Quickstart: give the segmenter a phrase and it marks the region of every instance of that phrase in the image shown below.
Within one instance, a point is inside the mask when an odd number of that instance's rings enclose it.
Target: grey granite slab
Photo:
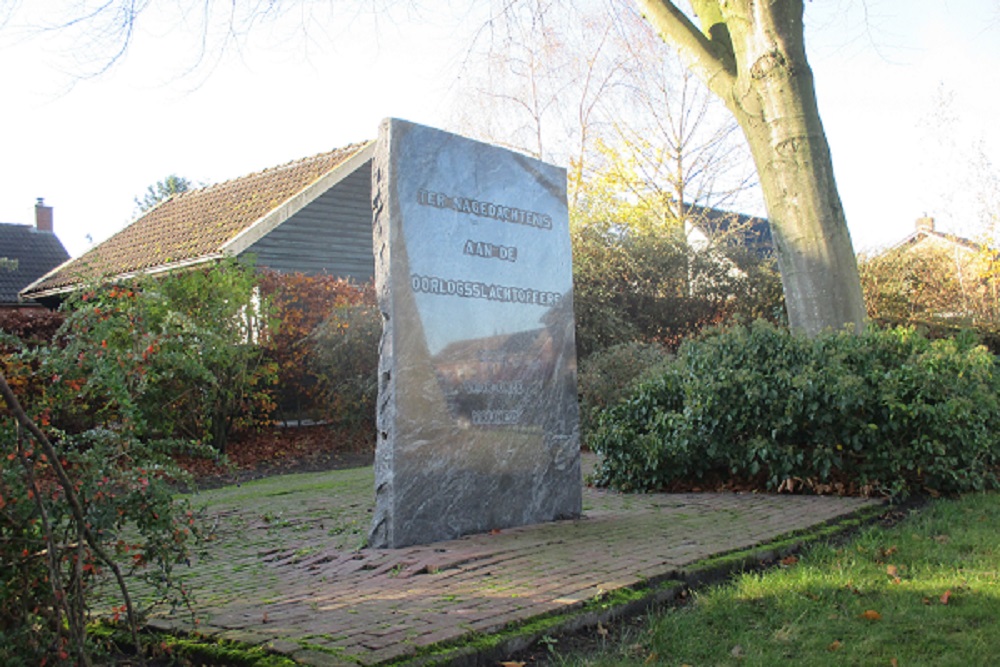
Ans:
[[[370,539],[372,547],[394,547],[450,539],[461,535],[578,516],[582,509],[571,262],[565,170],[521,154],[401,120],[388,119],[381,127],[373,164],[374,245],[377,289],[384,327],[381,346],[376,463],[376,505]]]

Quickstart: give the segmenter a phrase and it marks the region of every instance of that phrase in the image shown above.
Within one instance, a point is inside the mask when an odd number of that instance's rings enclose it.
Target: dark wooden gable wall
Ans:
[[[353,172],[248,248],[243,254],[256,254],[258,267],[270,268],[280,272],[326,273],[363,282],[371,279],[374,273],[371,197],[371,160]]]

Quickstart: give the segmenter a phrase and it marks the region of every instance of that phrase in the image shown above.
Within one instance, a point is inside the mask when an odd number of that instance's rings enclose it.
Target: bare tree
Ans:
[[[973,238],[993,247],[1000,245],[1000,171],[991,158],[988,144],[983,136],[976,136],[962,131],[968,124],[968,118],[964,118],[954,91],[940,83],[920,123],[925,136],[921,144],[921,205],[925,214],[932,216],[951,231]]]
[[[681,223],[687,222],[700,208],[730,209],[747,207],[756,208],[746,195],[756,193],[753,167],[746,144],[734,120],[696,77],[680,64],[673,49],[661,41],[635,12],[620,11],[617,20],[619,42],[629,64],[624,70],[623,94],[612,96],[606,111],[614,144],[635,168],[640,179],[631,194],[637,198],[653,197],[665,217]]]
[[[985,241],[993,247],[1000,247],[1000,169],[992,162],[982,141],[975,144],[972,160],[973,178],[973,189],[981,233]]]
[[[811,71],[806,56],[804,40],[804,0],[689,0],[693,11],[689,16],[673,0],[634,0],[641,12],[662,36],[675,46],[687,65],[728,108],[743,131],[755,163],[776,245],[791,327],[811,335],[849,324],[860,330],[865,320],[865,310],[855,257],[833,172],[831,157],[819,113]],[[224,49],[233,36],[240,36],[269,14],[316,6],[279,0],[257,0],[248,4],[187,0],[185,7],[206,17],[205,26],[222,27],[218,41]],[[103,26],[96,34],[120,41],[114,57],[125,54],[138,20],[154,5],[153,0],[106,0],[89,13],[84,9],[62,27],[85,26],[84,34],[91,34],[93,25]],[[544,120],[551,106],[541,94],[527,98],[529,115],[537,123]],[[521,60],[529,82],[540,82],[532,69],[540,62],[535,57]],[[528,9],[555,6],[560,0],[526,0]],[[506,0],[502,7],[515,13],[525,6],[521,0]],[[536,132],[535,149],[544,154],[545,146],[537,144],[543,135]],[[390,0],[370,0],[383,8],[395,4]],[[8,1],[4,17],[18,7]]]
[[[737,203],[736,197],[753,185],[753,167],[737,125],[717,100],[678,62],[674,51],[654,34],[629,4],[616,0],[575,8],[558,0],[533,0],[513,7],[503,6],[468,62],[465,76],[476,84],[465,87],[459,129],[485,139],[570,165],[570,206],[577,207],[594,187],[606,189],[612,181],[621,189],[621,196],[678,224],[685,220],[694,205],[725,207]]]
[[[252,35],[259,33],[262,26],[276,24],[286,17],[293,19],[283,23],[290,32],[269,34],[271,43],[293,43],[307,53],[311,44],[335,39],[338,28],[344,29],[363,19],[379,24],[395,22],[403,11],[420,17],[419,0],[358,0],[346,3],[318,0],[235,0],[220,2],[213,0],[99,0],[95,2],[68,0],[31,4],[18,0],[0,0],[0,29],[28,37],[61,33],[70,44],[63,54],[63,66],[76,77],[85,78],[103,75],[125,58],[147,26],[181,26],[190,40],[183,52],[173,54],[180,75],[210,74],[226,53],[244,49]]]
[[[626,55],[612,48],[613,28],[603,17],[590,13],[568,11],[569,5],[565,0],[526,0],[498,3],[491,18],[475,37],[467,55],[462,75],[464,82],[455,124],[459,130],[508,147],[527,152],[542,159],[573,163],[571,179],[579,181],[587,154],[591,149],[600,112],[599,107],[610,89],[620,85]]]
[[[134,197],[137,214],[144,214],[161,202],[176,194],[186,192],[196,186],[189,180],[175,174],[171,174],[163,179],[148,187],[141,197]]]

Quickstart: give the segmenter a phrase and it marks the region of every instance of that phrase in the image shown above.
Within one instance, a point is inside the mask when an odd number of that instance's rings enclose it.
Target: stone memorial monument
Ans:
[[[388,119],[381,126],[372,168],[376,286],[384,326],[380,352],[375,512],[369,543],[375,547],[397,547],[454,538],[462,535],[579,516],[582,503],[570,245],[564,170],[521,154],[401,120]]]

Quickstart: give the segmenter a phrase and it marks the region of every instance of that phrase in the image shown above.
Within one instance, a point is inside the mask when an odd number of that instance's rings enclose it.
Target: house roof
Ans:
[[[705,237],[714,243],[723,243],[729,245],[737,245],[745,248],[761,259],[773,256],[775,247],[768,219],[723,210],[695,205],[688,205],[688,222],[695,228],[699,229]]]
[[[953,234],[946,233],[930,229],[917,229],[902,240],[891,246],[884,252],[888,252],[913,248],[921,244],[930,242],[940,246],[956,247],[964,251],[977,252],[985,248],[984,244]]]
[[[50,231],[42,231],[31,225],[0,223],[0,305],[18,304],[19,300],[18,294],[24,288],[40,277],[69,259],[69,255],[56,235]]]
[[[82,282],[97,279],[111,279],[145,273],[158,273],[238,254],[321,194],[347,174],[354,171],[371,156],[373,141],[351,145],[206,187],[176,194],[161,202],[124,229],[79,257],[45,276],[21,293],[31,296],[49,296],[69,291]]]

